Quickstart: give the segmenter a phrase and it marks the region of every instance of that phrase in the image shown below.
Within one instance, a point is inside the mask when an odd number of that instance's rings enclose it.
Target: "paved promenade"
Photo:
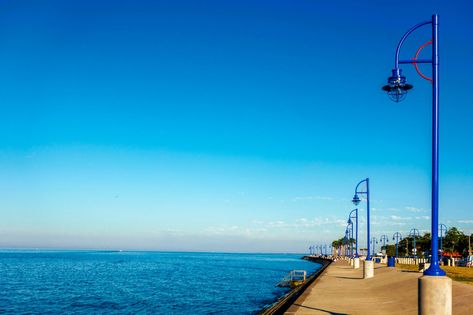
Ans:
[[[289,309],[285,314],[367,314],[417,314],[417,280],[422,274],[417,272],[388,268],[384,265],[375,264],[375,277],[370,279],[362,279],[362,268],[354,270],[344,261],[338,261],[329,266],[323,275],[307,289]],[[473,286],[453,281],[453,314],[473,314]]]

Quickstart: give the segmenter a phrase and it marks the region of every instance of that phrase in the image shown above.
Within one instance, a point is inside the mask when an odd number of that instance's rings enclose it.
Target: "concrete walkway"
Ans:
[[[417,272],[401,270],[394,268],[388,268],[379,264],[375,264],[375,277],[370,279],[362,279],[362,269],[354,270],[344,261],[338,261],[329,266],[322,276],[308,288],[288,310],[285,314],[397,314],[417,314],[417,280],[422,274]],[[453,314],[473,314],[473,286],[453,281]]]

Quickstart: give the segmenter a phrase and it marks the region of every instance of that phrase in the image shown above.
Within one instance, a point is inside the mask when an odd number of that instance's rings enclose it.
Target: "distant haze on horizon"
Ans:
[[[437,12],[440,16],[440,133],[440,222],[472,234],[473,218],[470,197],[473,190],[473,96],[466,87],[473,69],[473,42],[471,38],[473,4],[463,0],[454,4],[443,1],[352,2],[347,0],[330,2],[302,1],[240,1],[233,3],[217,1],[73,1],[47,0],[39,2],[20,0],[1,2],[0,11],[0,248],[45,248],[302,253],[312,244],[328,244],[343,236],[356,183],[369,176],[372,195],[372,233],[378,237],[400,231],[404,236],[414,226],[422,232],[430,231],[431,85],[418,76],[412,66],[403,67],[407,80],[415,86],[402,103],[392,103],[380,88],[390,74],[397,42],[406,30]],[[401,51],[403,58],[412,57],[418,47],[430,39],[428,28],[413,33]],[[360,246],[365,246],[365,202],[360,203]],[[428,76],[428,67],[421,66]]]

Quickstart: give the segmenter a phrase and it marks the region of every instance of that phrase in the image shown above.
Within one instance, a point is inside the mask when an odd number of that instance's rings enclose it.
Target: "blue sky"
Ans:
[[[473,189],[473,98],[467,87],[473,68],[470,58],[473,54],[471,4],[465,0],[451,4],[444,1],[362,1],[234,1],[45,1],[1,1],[0,6],[0,175],[0,247],[107,248],[129,249],[302,252],[311,244],[326,243],[343,235],[355,184],[369,175],[372,184],[373,228],[375,235],[407,232],[413,227],[427,231],[430,225],[430,84],[418,76],[410,65],[403,72],[415,87],[403,103],[392,103],[380,89],[392,70],[396,42],[410,26],[440,13],[441,109],[440,222],[473,232],[473,216],[469,198]],[[409,58],[430,36],[428,27],[410,36],[401,53]]]

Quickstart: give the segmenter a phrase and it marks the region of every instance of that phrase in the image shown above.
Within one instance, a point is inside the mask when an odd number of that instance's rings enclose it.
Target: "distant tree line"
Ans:
[[[469,255],[469,236],[471,239],[471,245],[473,250],[473,234],[469,235],[466,235],[455,227],[451,227],[447,232],[442,241],[443,253],[449,254],[458,254],[464,257]],[[431,235],[430,233],[424,233],[422,236],[416,237],[416,251],[413,251],[413,238],[409,236],[399,241],[398,246],[398,250],[399,256],[411,256],[424,257],[430,255]],[[355,239],[348,239],[343,237],[332,242],[332,246],[338,249],[344,246],[352,243],[355,244]],[[393,240],[390,240],[391,244],[386,244],[386,246],[381,246],[381,250],[386,250],[387,256],[395,256],[395,244]],[[439,238],[439,250],[440,248],[440,236]]]

